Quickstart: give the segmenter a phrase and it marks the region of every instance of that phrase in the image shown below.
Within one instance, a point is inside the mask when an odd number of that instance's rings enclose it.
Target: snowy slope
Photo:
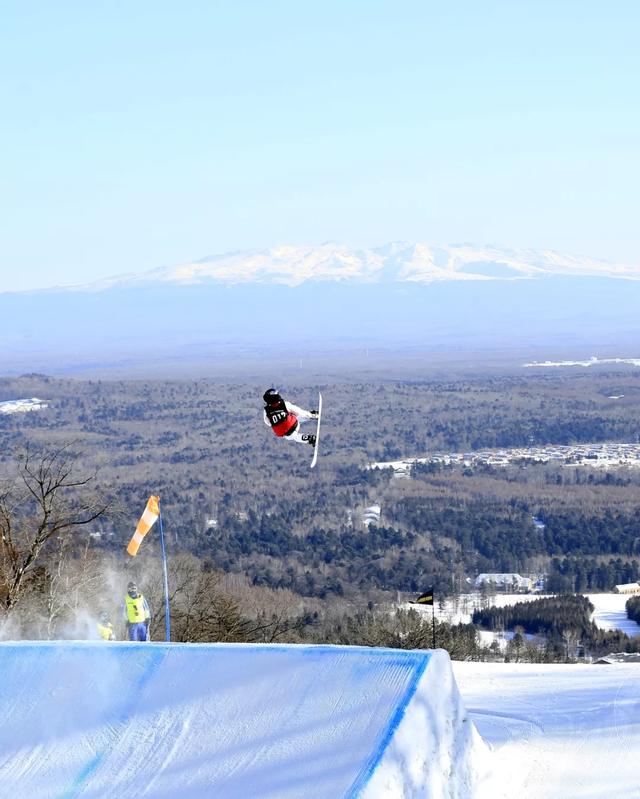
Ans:
[[[144,644],[80,642],[28,643],[0,643],[0,783],[3,795],[30,799],[159,797],[222,797],[226,799],[324,797],[418,797],[470,799],[487,763],[487,750],[466,715],[454,681],[448,656],[443,652],[405,652],[342,647]]]
[[[493,779],[485,787],[482,799],[620,799],[638,799],[640,795],[640,664],[586,665],[549,665],[488,663],[453,663],[454,673],[466,706],[479,732],[492,748]]]

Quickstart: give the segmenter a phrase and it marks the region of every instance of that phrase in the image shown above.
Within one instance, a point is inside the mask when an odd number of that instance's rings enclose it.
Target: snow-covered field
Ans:
[[[30,398],[26,399],[19,399],[0,402],[0,413],[5,414],[22,413],[37,410],[41,410],[47,408],[47,403],[41,399],[35,398]]]
[[[629,595],[613,594],[586,594],[588,598],[594,606],[595,610],[592,619],[600,629],[607,630],[619,629],[631,637],[640,636],[640,626],[635,622],[628,619],[626,614],[625,605],[629,598]]]
[[[453,663],[454,674],[470,716],[482,737],[491,747],[492,777],[479,795],[483,799],[637,799],[640,795],[640,664],[586,665],[545,665],[488,663]]]

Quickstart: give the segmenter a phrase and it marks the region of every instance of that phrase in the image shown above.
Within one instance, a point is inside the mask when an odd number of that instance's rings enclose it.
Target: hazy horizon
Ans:
[[[271,6],[196,2],[178,10],[172,4],[143,2],[124,8],[71,3],[31,7],[11,0],[3,5],[0,41],[4,116],[0,144],[7,155],[0,206],[3,247],[0,259],[3,291],[79,283],[191,261],[211,253],[329,241],[362,247],[389,240],[494,242],[504,247],[545,248],[623,263],[640,264],[636,227],[640,112],[633,99],[640,75],[640,55],[635,40],[640,8],[628,0],[610,8],[595,2],[562,4],[458,3],[454,9],[411,0],[401,6],[386,2],[325,3],[320,9],[286,1]]]

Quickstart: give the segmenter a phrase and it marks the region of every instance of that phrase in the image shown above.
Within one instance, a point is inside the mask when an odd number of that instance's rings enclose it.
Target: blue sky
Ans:
[[[141,271],[231,250],[332,240],[365,247],[399,239],[437,243],[468,241],[518,247],[550,248],[623,262],[640,262],[637,226],[640,177],[640,2],[471,0],[457,2],[328,0],[318,3],[237,0],[222,2],[4,2],[0,0],[0,290],[86,281],[117,273]]]

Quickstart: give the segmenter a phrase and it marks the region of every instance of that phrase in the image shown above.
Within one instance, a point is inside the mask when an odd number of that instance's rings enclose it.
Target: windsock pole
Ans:
[[[164,583],[165,603],[165,618],[166,640],[168,643],[171,639],[170,634],[170,616],[169,599],[168,576],[166,551],[163,528],[162,515],[160,510],[159,517],[159,524],[162,554]]]
[[[433,645],[433,649],[436,649],[436,631],[435,608],[435,600],[432,604],[432,629]]]

